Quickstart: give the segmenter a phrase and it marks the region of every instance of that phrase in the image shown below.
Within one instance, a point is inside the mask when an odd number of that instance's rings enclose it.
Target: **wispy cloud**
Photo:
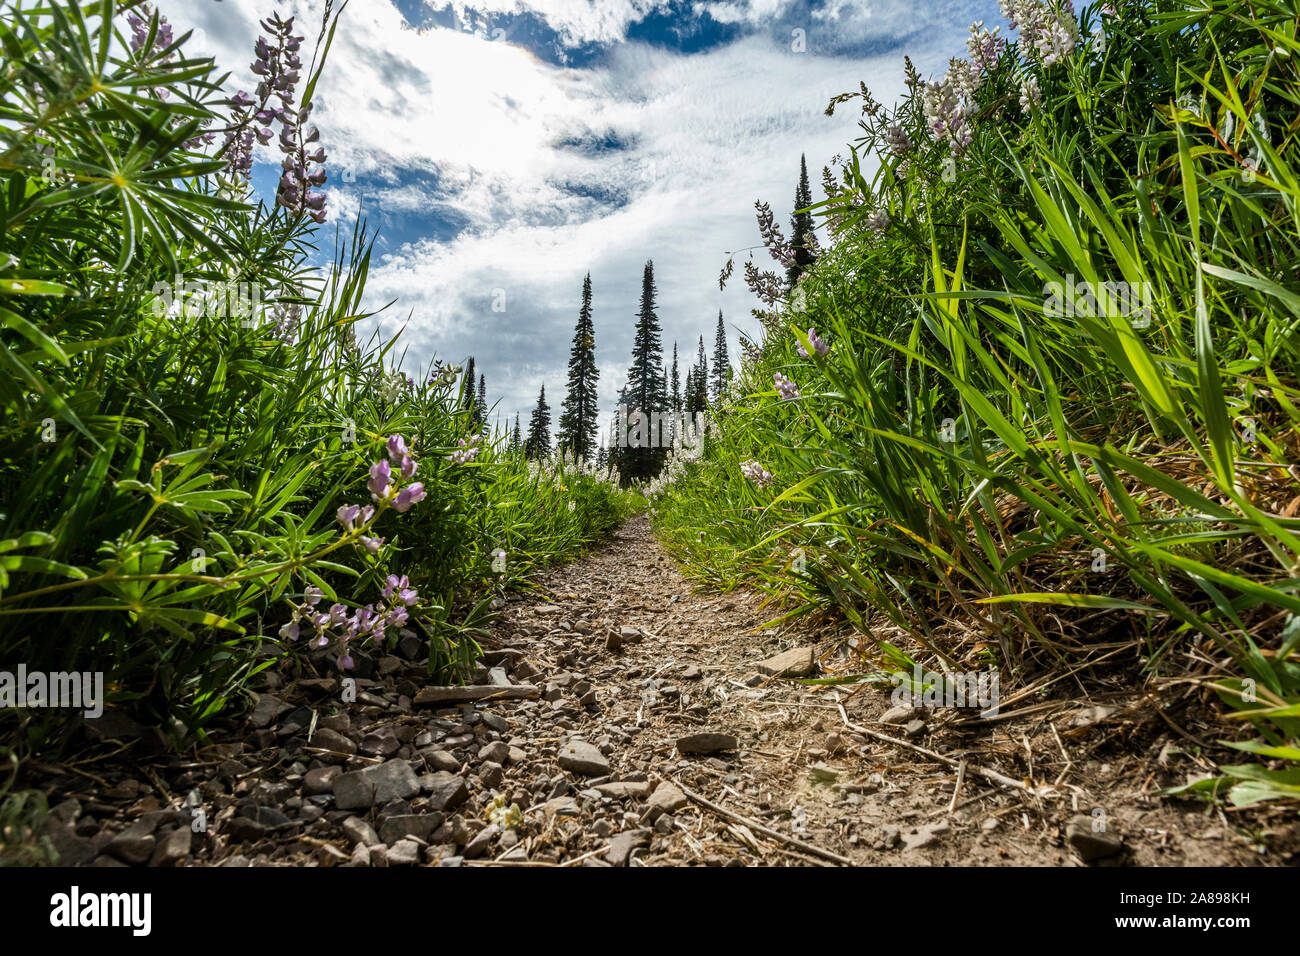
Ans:
[[[409,367],[474,354],[504,412],[528,411],[544,382],[553,405],[562,399],[566,359],[584,273],[592,273],[601,401],[612,408],[629,360],[642,263],[654,258],[668,362],[675,339],[687,363],[702,333],[709,349],[719,308],[732,328],[752,329],[751,301],[739,281],[720,294],[716,278],[728,251],[757,244],[752,201],[767,198],[784,218],[789,213],[801,152],[807,154],[812,176],[857,133],[850,117],[824,118],[827,99],[866,80],[880,100],[892,101],[902,90],[901,57],[907,51],[923,69],[936,70],[962,48],[967,23],[991,12],[976,5],[960,16],[951,2],[805,3],[794,0],[740,0],[691,4],[620,0],[488,0],[451,6],[457,21],[491,24],[493,16],[541,19],[569,44],[601,44],[600,55],[580,68],[555,65],[521,42],[482,29],[412,28],[410,14],[387,0],[355,0],[346,11],[318,92],[315,116],[329,152],[331,219],[346,229],[360,209],[382,233],[368,291],[371,305],[398,300],[376,323],[386,335],[404,326]],[[200,43],[234,71],[232,86],[253,84],[247,69],[260,0],[190,1],[163,9],[175,24],[202,28]],[[735,37],[700,50],[676,49],[664,17],[745,26]],[[305,33],[320,23],[321,0],[289,4]],[[657,16],[656,37],[627,39]],[[871,49],[868,56],[844,56],[844,49]]]

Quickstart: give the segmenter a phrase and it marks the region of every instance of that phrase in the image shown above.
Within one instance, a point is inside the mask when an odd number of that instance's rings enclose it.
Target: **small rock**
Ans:
[[[360,843],[368,847],[382,842],[379,837],[369,823],[357,816],[351,816],[344,821],[340,828],[344,834],[353,844]]]
[[[432,834],[444,822],[444,814],[437,812],[424,814],[400,814],[387,817],[380,826],[379,836],[383,843],[390,844],[413,837],[428,843]]]
[[[500,741],[496,741],[481,748],[478,753],[479,760],[490,761],[499,764],[504,764],[509,757],[510,751],[510,747],[504,742]]]
[[[307,747],[324,752],[317,754],[323,761],[329,763],[341,763],[349,756],[354,755],[357,751],[357,746],[353,741],[342,734],[331,729],[318,727]]]
[[[1072,817],[1067,826],[1066,840],[1085,862],[1090,862],[1119,854],[1123,849],[1123,840],[1119,835],[1109,831],[1094,832],[1092,818],[1082,815]]]
[[[499,835],[501,831],[495,824],[490,824],[478,833],[465,847],[462,854],[465,859],[474,859],[482,855],[489,848]]]
[[[633,850],[648,843],[652,832],[649,828],[642,828],[618,834],[611,838],[605,858],[612,866],[622,866],[626,865]]]
[[[598,791],[602,796],[618,799],[630,798],[643,799],[651,795],[652,785],[648,782],[620,781],[595,785],[594,789]]]
[[[105,853],[127,864],[138,865],[148,862],[154,851],[156,842],[153,832],[156,826],[156,821],[139,820],[111,838],[105,849]]]
[[[464,779],[448,772],[442,771],[431,775],[433,780],[428,780],[424,788],[429,794],[429,806],[435,810],[445,810],[454,808],[465,802],[468,797],[468,789]]]
[[[739,746],[738,740],[734,735],[712,732],[706,732],[681,737],[677,739],[676,746],[679,753],[683,755],[706,755],[729,750],[736,750]]]
[[[333,789],[337,808],[343,810],[368,808],[377,804],[381,805],[393,799],[407,799],[420,791],[418,779],[407,760],[394,759],[377,766],[368,767],[363,770],[342,774],[335,779]]]
[[[755,666],[761,673],[771,676],[804,677],[812,673],[815,668],[814,655],[814,647],[805,647],[793,648],[759,663]]]
[[[257,728],[265,728],[277,718],[292,709],[291,705],[270,694],[260,694],[250,718],[251,725]]]
[[[559,765],[564,769],[583,776],[597,777],[608,775],[610,771],[610,765],[606,757],[595,747],[583,741],[576,740],[568,742],[560,751],[558,757]]]
[[[905,704],[892,707],[887,710],[878,718],[876,722],[904,724],[923,715],[923,708]]]
[[[661,815],[674,813],[686,806],[688,800],[684,793],[673,783],[665,781],[659,784],[651,796],[642,815],[642,822],[648,822],[653,823]]]
[[[419,863],[420,846],[414,840],[400,840],[387,849],[387,861],[390,866],[413,866]]]
[[[313,796],[333,792],[334,779],[342,773],[342,769],[336,765],[310,769],[305,775],[303,781],[303,793],[307,796]]]

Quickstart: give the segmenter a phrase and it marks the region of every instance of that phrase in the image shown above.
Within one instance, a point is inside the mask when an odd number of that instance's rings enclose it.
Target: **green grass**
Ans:
[[[351,650],[377,654],[408,631],[429,642],[431,674],[453,680],[473,657],[493,588],[523,585],[534,568],[579,552],[608,533],[632,509],[635,498],[591,474],[539,471],[489,438],[473,462],[455,463],[450,454],[479,429],[464,410],[455,372],[440,364],[407,383],[396,377],[399,340],[356,342],[373,238],[358,224],[350,233],[320,228],[283,208],[251,203],[217,158],[191,148],[206,124],[219,131],[230,121],[215,63],[185,57],[183,36],[169,51],[131,53],[121,12],[139,4],[21,2],[0,13],[0,510],[0,669],[103,671],[109,704],[169,733],[177,744],[202,734],[216,716],[246,703],[249,678],[287,654],[328,667],[345,651],[334,628],[324,649],[280,637],[311,586],[349,614],[381,597],[388,575],[407,575],[419,596],[406,621]],[[385,540],[373,552],[335,519],[339,506],[371,504],[366,474],[393,434],[405,437],[426,496],[404,513],[383,505],[364,534]],[[177,276],[187,283],[242,282],[259,286],[267,308],[251,319],[165,306]],[[21,755],[70,743],[67,711],[9,709],[0,714],[0,735]],[[311,267],[317,242],[336,234],[330,268]],[[310,70],[305,97],[325,64],[332,19]],[[497,548],[507,554],[504,570],[491,565]]]
[[[1085,10],[1083,38],[1070,55],[1049,69],[1013,45],[979,87],[973,140],[947,179],[942,174],[947,147],[928,140],[919,95],[861,121],[861,137],[834,193],[817,211],[838,220],[834,244],[801,283],[803,293],[765,315],[761,359],[746,363],[723,407],[705,461],[690,467],[658,509],[657,526],[702,577],[722,584],[755,581],[783,598],[788,616],[831,609],[867,632],[884,620],[905,630],[926,653],[950,666],[992,647],[1008,675],[1021,680],[1098,655],[1118,637],[1142,642],[1140,682],[1184,667],[1182,650],[1194,645],[1217,664],[1196,674],[1223,701],[1225,738],[1274,762],[1222,767],[1238,804],[1300,797],[1296,743],[1300,720],[1297,476],[1300,285],[1295,272],[1297,179],[1291,165],[1297,102],[1296,23],[1288,6],[1213,0],[1194,11],[1176,3],[1132,3],[1106,22],[1106,43],[1086,38],[1099,14]],[[1066,278],[1151,290],[1149,324],[1102,307],[1070,316],[1052,308],[1047,287]],[[902,177],[883,133],[896,122],[915,144]],[[1017,101],[1020,80],[1029,75],[1039,82],[1043,105],[1026,112]],[[796,355],[810,325],[833,347],[826,357]],[[754,458],[776,477],[770,489],[755,488],[739,471]],[[796,380],[803,397],[782,403],[770,384],[776,371]],[[890,225],[880,236],[866,224],[873,209],[888,209]],[[1253,727],[1259,742],[1242,741],[1233,721]],[[790,569],[796,548],[806,553],[805,574]],[[898,667],[901,651],[889,644],[886,666]],[[707,525],[717,533],[701,543],[692,530]]]

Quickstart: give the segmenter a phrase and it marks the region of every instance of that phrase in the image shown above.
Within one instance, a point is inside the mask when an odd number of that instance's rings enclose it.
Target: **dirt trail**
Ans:
[[[773,615],[754,594],[696,592],[653,537],[647,519],[636,518],[590,556],[542,575],[537,593],[506,596],[473,683],[535,687],[535,698],[433,706],[421,665],[391,655],[361,664],[355,701],[342,702],[336,677],[284,682],[273,673],[246,725],[231,728],[230,738],[190,755],[84,763],[82,771],[35,765],[54,810],[47,831],[67,862],[101,865],[835,865],[1082,865],[1081,851],[1105,864],[1212,865],[1295,862],[1296,824],[1283,810],[1249,816],[1160,799],[1153,793],[1199,768],[1138,700],[1120,691],[1104,700],[1021,700],[998,720],[977,726],[970,710],[890,711],[889,688],[810,685],[761,673],[763,660],[790,650],[824,673],[850,672],[846,629],[810,634],[805,624],[758,630]],[[1066,824],[1077,815],[1105,824],[1068,837]]]

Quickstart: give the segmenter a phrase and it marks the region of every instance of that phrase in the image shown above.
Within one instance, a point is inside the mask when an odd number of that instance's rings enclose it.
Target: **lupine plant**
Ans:
[[[193,58],[157,11],[141,2],[18,0],[0,8],[0,392],[0,663],[104,673],[109,706],[180,744],[252,699],[244,690],[253,674],[280,661],[361,672],[365,658],[414,635],[438,679],[456,679],[473,658],[493,594],[540,565],[585,547],[617,522],[631,500],[603,482],[582,478],[562,491],[478,436],[463,410],[453,367],[436,362],[419,385],[396,366],[396,340],[358,337],[372,237],[361,224],[339,237],[339,252],[324,269],[311,266],[316,230],[324,218],[324,133],[307,122],[342,4],[328,4],[310,63],[300,26],[272,15],[249,42],[258,89],[231,94],[213,60]],[[21,754],[81,741],[59,710],[9,710],[0,715],[0,736]],[[274,196],[257,203],[246,180],[257,163],[278,164],[283,174]],[[492,550],[508,551],[507,573],[492,570]]]
[[[834,99],[827,112],[858,102],[860,137],[849,160],[825,171],[826,200],[816,207],[832,240],[795,292],[764,313],[764,342],[746,359],[710,450],[658,505],[658,525],[701,577],[724,585],[754,580],[788,600],[786,616],[833,609],[863,629],[871,667],[898,670],[919,653],[950,669],[987,663],[1002,667],[1007,686],[1053,670],[1115,667],[1115,647],[1128,648],[1123,679],[1132,686],[1197,688],[1196,702],[1219,710],[1225,745],[1255,755],[1258,764],[1219,756],[1219,773],[1188,788],[1223,794],[1234,804],[1300,799],[1300,473],[1292,463],[1300,446],[1300,291],[1294,269],[1300,234],[1294,119],[1300,100],[1300,41],[1290,6],[1211,0],[1193,9],[1169,0],[1130,0],[1075,10],[1055,0],[1006,0],[1008,39],[975,24],[966,56],[929,81],[905,61],[906,97],[887,107],[862,88]],[[762,301],[772,290],[755,275],[749,285]],[[911,642],[878,637],[882,623]],[[836,346],[818,349],[816,330]],[[698,540],[705,518],[715,535]]]

